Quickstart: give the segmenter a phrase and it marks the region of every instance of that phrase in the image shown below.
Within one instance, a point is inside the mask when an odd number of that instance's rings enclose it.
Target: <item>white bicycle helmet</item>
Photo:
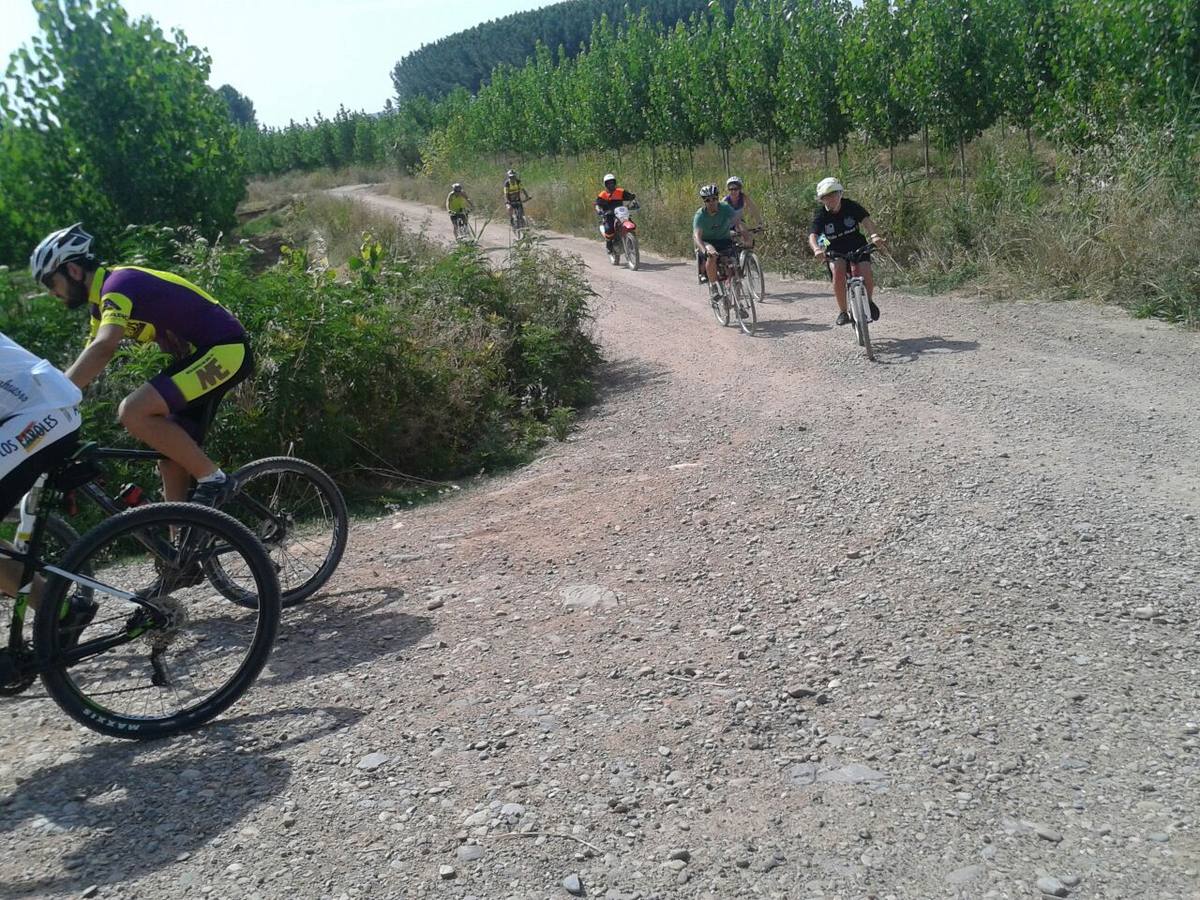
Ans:
[[[844,191],[843,185],[835,178],[831,177],[823,178],[818,184],[816,191],[816,197],[819,201],[823,197],[833,193],[840,193]]]
[[[735,185],[739,187],[739,188],[743,186],[743,183],[740,177],[734,176],[730,176],[725,183],[727,188],[731,187]]]
[[[615,174],[609,173],[604,175],[602,182],[606,185],[610,181],[615,183],[617,180]]]
[[[515,170],[509,169],[506,174],[506,178],[513,179],[517,178],[517,174]]]
[[[40,242],[31,254],[30,263],[31,274],[39,284],[65,263],[81,259],[92,259],[91,248],[94,237],[82,229],[82,223],[76,223],[72,226],[57,231],[49,235]]]
[[[716,198],[719,192],[716,184],[707,184],[701,186],[699,192],[700,198],[704,200]]]
[[[456,182],[451,185],[451,192],[458,192],[462,190],[462,184],[457,182]]]

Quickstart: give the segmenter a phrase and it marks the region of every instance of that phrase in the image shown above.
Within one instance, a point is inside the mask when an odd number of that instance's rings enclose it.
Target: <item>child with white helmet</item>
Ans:
[[[878,234],[867,210],[854,200],[844,197],[844,187],[836,178],[826,177],[817,184],[816,195],[821,204],[816,210],[810,227],[809,244],[815,258],[825,258],[827,249],[839,253],[846,253],[864,246],[869,242],[861,229],[866,229],[872,243],[882,245],[886,240]],[[835,298],[839,311],[835,324],[844,325],[851,321],[847,308],[847,289],[848,267],[845,259],[826,260],[826,265],[834,286]],[[865,283],[873,322],[879,318],[880,312],[873,300],[873,278],[870,260],[855,264]]]

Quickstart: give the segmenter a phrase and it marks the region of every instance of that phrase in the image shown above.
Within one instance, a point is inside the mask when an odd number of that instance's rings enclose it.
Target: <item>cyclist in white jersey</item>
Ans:
[[[0,518],[8,513],[32,487],[37,478],[68,457],[78,445],[78,432],[81,422],[78,406],[82,398],[81,391],[58,369],[0,333]],[[22,565],[14,559],[0,560],[0,591],[14,597],[21,587]],[[39,576],[35,581],[30,603],[35,606],[42,584]]]

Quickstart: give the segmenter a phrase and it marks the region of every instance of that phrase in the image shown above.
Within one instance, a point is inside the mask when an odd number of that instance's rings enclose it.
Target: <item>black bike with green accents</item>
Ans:
[[[268,457],[246,464],[231,474],[237,490],[221,509],[247,526],[262,543],[276,569],[284,608],[300,603],[324,586],[337,569],[346,548],[349,528],[348,510],[342,493],[329,475],[312,463],[292,456]],[[162,455],[150,450],[90,447],[83,453],[90,462],[99,463],[106,460],[157,461]],[[222,571],[219,560],[213,560],[205,570],[211,584],[229,600],[244,605],[253,601]],[[76,489],[109,515],[117,513],[123,508],[98,485],[94,478],[83,479]],[[93,475],[101,474],[97,464]]]
[[[80,476],[76,459],[53,471],[22,503],[20,534],[29,536],[14,548],[0,547],[0,555],[23,563],[22,584],[33,583],[41,595],[30,636],[25,629],[31,599],[25,593],[14,601],[7,646],[0,650],[0,694],[20,694],[39,676],[51,698],[72,717],[91,729],[110,736],[137,739],[159,738],[193,729],[225,711],[251,686],[267,661],[280,621],[280,594],[274,566],[252,532],[227,514],[192,504],[167,503],[142,506],[108,518],[74,542],[61,556],[45,553],[52,541],[71,538],[67,531],[52,537],[46,512],[58,494]],[[232,605],[212,590],[205,573],[217,565],[252,603]]]

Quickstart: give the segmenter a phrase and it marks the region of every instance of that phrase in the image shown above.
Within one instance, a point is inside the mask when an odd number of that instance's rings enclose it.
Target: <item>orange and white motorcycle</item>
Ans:
[[[640,256],[635,222],[631,219],[631,212],[639,208],[637,200],[631,200],[628,204],[616,207],[610,216],[601,212],[599,229],[607,244],[609,261],[614,265],[620,265],[622,253],[625,257],[624,264],[632,271],[637,271],[640,261]]]

